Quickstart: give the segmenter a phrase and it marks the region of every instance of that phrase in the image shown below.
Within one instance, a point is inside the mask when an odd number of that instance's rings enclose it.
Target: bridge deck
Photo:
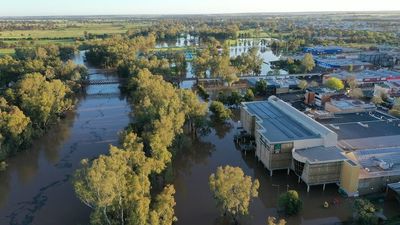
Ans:
[[[100,79],[98,80],[87,80],[80,82],[84,85],[99,85],[114,84],[118,84],[124,81],[123,79]]]

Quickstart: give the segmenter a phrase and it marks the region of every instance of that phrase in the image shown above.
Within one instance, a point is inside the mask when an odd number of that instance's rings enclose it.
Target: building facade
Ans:
[[[243,124],[243,128],[250,134],[254,136],[256,141],[256,156],[264,165],[269,171],[271,176],[274,170],[285,169],[292,169],[293,157],[293,152],[298,149],[302,149],[322,146],[323,147],[329,147],[336,146],[337,136],[335,133],[285,102],[273,96],[266,101],[242,103],[241,112],[241,120]]]

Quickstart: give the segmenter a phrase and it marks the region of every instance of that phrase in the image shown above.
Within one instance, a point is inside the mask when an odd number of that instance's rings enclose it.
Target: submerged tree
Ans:
[[[357,199],[354,203],[355,218],[358,223],[358,224],[365,225],[377,225],[378,223],[378,218],[376,214],[376,209],[374,205],[369,201],[365,199]]]
[[[258,196],[259,181],[257,180],[252,181],[251,177],[244,174],[242,170],[238,167],[224,166],[226,167],[218,167],[216,174],[211,174],[209,181],[210,189],[218,205],[221,209],[224,215],[231,215],[236,223],[238,216],[243,215],[247,215],[249,206],[251,199]]]
[[[280,208],[282,208],[287,215],[294,215],[298,213],[302,208],[302,202],[298,194],[295,190],[289,190],[289,191],[279,196],[279,198],[278,203]]]
[[[124,138],[123,149],[111,146],[109,156],[103,155],[91,162],[87,160],[82,161],[83,168],[77,171],[74,178],[74,184],[75,190],[80,200],[94,210],[90,218],[92,224],[107,224],[111,225],[115,224],[128,225],[171,225],[176,219],[174,215],[174,210],[175,202],[173,196],[175,192],[173,186],[166,186],[162,192],[153,200],[150,193],[150,183],[149,176],[154,170],[152,165],[154,161],[145,155],[142,144],[136,134],[132,133],[128,133]]]
[[[248,51],[248,52],[243,53],[235,58],[230,61],[232,61],[232,65],[236,67],[240,73],[245,74],[249,74],[251,73],[255,75],[259,75],[261,73],[261,69],[263,61],[263,60],[259,54],[259,48],[255,47],[251,47]]]
[[[278,222],[277,219],[274,217],[268,217],[267,221],[267,225],[286,225],[286,221],[284,219],[280,219]]]
[[[72,105],[71,99],[65,97],[72,92],[69,88],[59,80],[47,81],[45,77],[38,73],[26,75],[23,79],[18,82],[14,93],[16,101],[24,112],[30,117],[33,124],[38,128],[46,128],[49,123],[53,122],[67,110],[71,109]]]
[[[9,104],[4,98],[0,97],[0,161],[13,151],[17,151],[22,144],[29,138],[30,132],[30,128],[31,120],[16,106],[9,105]]]
[[[190,131],[196,135],[197,131],[197,129],[202,127],[204,124],[205,118],[206,120],[205,116],[207,113],[207,104],[205,103],[200,102],[198,98],[194,92],[190,90],[180,90],[180,92],[181,98],[184,104],[183,105],[183,109],[186,113],[186,121],[190,128]]]
[[[121,148],[111,147],[109,156],[103,155],[91,162],[83,160],[83,168],[77,171],[74,181],[75,190],[80,200],[93,209],[91,220],[92,224],[155,225],[171,225],[176,219],[174,212],[175,201],[173,196],[175,192],[174,187],[170,185],[165,186],[163,191],[154,197],[150,191],[151,187],[150,177],[158,175],[163,172],[166,167],[171,161],[173,154],[171,147],[176,136],[182,133],[182,128],[185,122],[190,124],[206,114],[206,105],[198,100],[194,93],[188,90],[179,90],[159,76],[153,75],[149,70],[145,69],[129,79],[127,90],[132,98],[134,105],[136,122],[122,135],[122,144]]]
[[[230,87],[233,83],[238,81],[239,79],[237,76],[238,70],[234,67],[230,65],[230,61],[228,56],[218,56],[213,59],[211,68],[211,72],[214,77],[219,78],[228,83]]]
[[[212,112],[215,119],[220,122],[223,122],[231,118],[232,113],[230,109],[226,108],[225,107],[222,102],[217,101],[213,101],[210,105],[210,111]]]

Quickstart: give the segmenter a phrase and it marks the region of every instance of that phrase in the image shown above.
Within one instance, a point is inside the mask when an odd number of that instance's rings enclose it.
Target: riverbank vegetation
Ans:
[[[203,86],[198,86],[196,91],[179,89],[177,84],[186,74],[187,64],[190,60],[195,78],[215,78],[217,84],[230,86],[245,75],[260,75],[263,61],[259,54],[258,46],[252,47],[235,57],[230,57],[230,47],[237,44],[239,40],[254,38],[263,42],[275,52],[284,53],[298,52],[306,45],[340,45],[344,46],[361,45],[366,48],[373,49],[380,44],[400,45],[396,34],[398,26],[381,21],[382,29],[371,31],[341,28],[332,28],[331,24],[338,22],[330,16],[322,18],[317,25],[313,16],[278,17],[262,15],[250,16],[170,17],[138,19],[134,18],[68,18],[64,21],[43,19],[47,24],[35,21],[21,22],[0,22],[0,56],[0,86],[0,161],[29,145],[32,140],[45,132],[74,106],[74,95],[81,89],[80,82],[86,78],[87,72],[85,68],[75,65],[70,59],[78,49],[85,49],[87,62],[100,68],[115,69],[120,76],[126,79],[124,90],[132,104],[134,120],[121,135],[120,146],[111,146],[108,154],[92,159],[82,159],[82,167],[75,173],[73,182],[76,194],[82,202],[92,209],[90,220],[92,224],[169,225],[180,218],[175,218],[175,188],[165,178],[177,152],[174,147],[184,134],[184,130],[195,137],[203,127],[208,125],[207,117],[208,109],[207,104],[200,101],[197,94],[207,101],[210,96]],[[250,200],[257,195],[258,181],[252,181],[239,170],[231,167],[221,168],[210,177],[209,184],[212,193],[223,210],[235,218],[240,214],[247,214]],[[218,95],[218,101],[212,101],[209,108],[215,121],[222,122],[230,119],[232,112],[224,106],[238,106],[241,101],[252,101],[255,96],[268,96],[266,80],[261,80],[245,93],[234,92]],[[307,55],[303,60],[288,59],[277,63],[277,67],[283,68],[292,73],[311,72],[315,66],[311,55]],[[279,205],[289,216],[298,213],[303,205],[296,191],[290,191],[280,196]],[[156,45],[161,41],[172,42],[171,46],[165,48]],[[181,38],[185,39],[183,44],[178,47],[174,45]],[[332,88],[343,89],[340,85],[332,82]],[[0,163],[0,170],[6,167],[6,163]],[[303,82],[301,88],[305,89],[309,84]],[[237,190],[244,194],[237,197]],[[196,55],[191,60],[187,55]],[[268,223],[277,223],[273,218]]]
[[[161,192],[154,195],[151,188],[154,180],[161,176],[163,172],[171,161],[174,154],[173,144],[176,137],[182,134],[184,123],[189,124],[192,132],[197,129],[196,122],[206,115],[206,105],[198,100],[192,91],[178,89],[164,80],[162,76],[153,75],[147,68],[139,71],[137,75],[132,75],[129,79],[127,89],[134,108],[135,120],[122,136],[122,142],[121,147],[111,147],[109,155],[103,155],[92,161],[86,160],[82,161],[83,168],[76,172],[74,182],[75,190],[80,200],[93,209],[91,217],[91,224],[128,224],[133,225],[156,224],[165,225],[172,224],[176,219],[174,212],[175,201],[173,196],[175,192],[173,185],[166,184]]]
[[[148,36],[142,36],[131,38],[123,36],[118,36],[103,40],[94,41],[87,45],[86,59],[90,63],[99,67],[116,69],[119,75],[126,78],[128,77],[137,75],[141,69],[147,69],[152,73],[162,75],[164,79],[171,81],[175,81],[185,78],[187,63],[183,52],[169,51],[154,51],[156,40],[155,36],[151,34]],[[138,50],[141,54],[137,53]]]
[[[43,134],[52,124],[56,123],[58,119],[64,116],[65,112],[72,109],[74,104],[74,91],[80,90],[80,81],[86,77],[87,73],[84,67],[75,65],[71,60],[66,60],[74,55],[74,49],[55,46],[56,45],[49,45],[33,48],[20,48],[16,49],[15,56],[5,56],[0,59],[0,91],[1,95],[0,100],[0,160],[4,160],[8,156],[26,148],[31,142],[35,138]]]

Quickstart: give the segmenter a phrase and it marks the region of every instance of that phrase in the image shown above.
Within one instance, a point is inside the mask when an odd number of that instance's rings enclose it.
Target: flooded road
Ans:
[[[108,152],[109,144],[118,144],[118,132],[124,129],[129,123],[130,106],[120,94],[118,84],[109,85],[89,86],[86,95],[81,98],[74,113],[69,113],[67,117],[40,139],[34,142],[32,148],[18,154],[6,162],[10,165],[5,172],[0,172],[0,225],[26,225],[30,224],[41,225],[69,225],[88,224],[90,210],[79,201],[75,196],[71,182],[74,171],[79,168],[81,159],[96,157],[100,154]],[[112,79],[112,75],[105,74],[92,68],[89,68],[90,79]],[[75,62],[83,64],[81,55],[76,57]]]

